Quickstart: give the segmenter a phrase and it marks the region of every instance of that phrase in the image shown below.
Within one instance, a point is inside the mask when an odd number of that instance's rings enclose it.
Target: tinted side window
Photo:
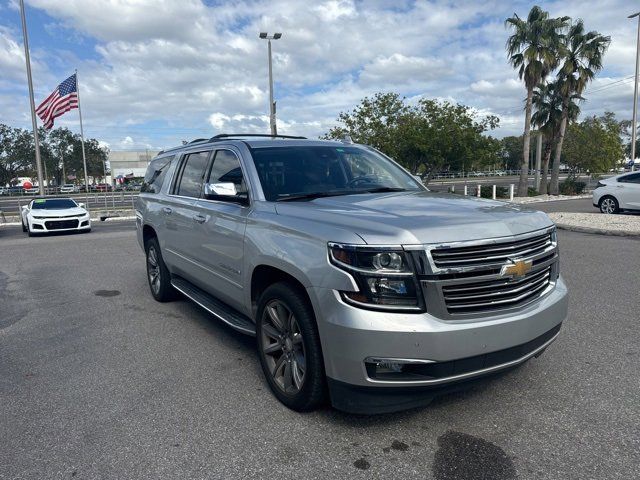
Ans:
[[[248,194],[239,160],[235,154],[228,150],[217,150],[212,167],[208,178],[207,183],[234,183],[236,189],[237,195],[246,197]]]
[[[150,193],[159,193],[161,189],[168,170],[172,160],[173,160],[174,156],[169,156],[153,160],[150,164],[145,175],[141,188],[141,192]]]
[[[183,165],[182,172],[179,182],[176,187],[176,195],[199,198],[202,190],[203,179],[209,156],[209,152],[200,152],[188,155],[185,160]]]
[[[631,174],[620,178],[619,179],[618,181],[622,183],[633,183],[640,184],[640,174]]]

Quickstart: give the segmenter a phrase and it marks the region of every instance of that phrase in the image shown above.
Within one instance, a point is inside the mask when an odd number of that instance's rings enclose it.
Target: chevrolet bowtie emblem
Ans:
[[[527,274],[532,268],[532,260],[515,260],[517,261],[510,260],[514,263],[508,265],[504,265],[501,270],[501,276],[506,276],[510,277],[515,278],[521,277]]]

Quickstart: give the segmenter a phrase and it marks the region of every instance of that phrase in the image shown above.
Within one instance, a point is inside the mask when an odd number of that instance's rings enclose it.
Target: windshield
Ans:
[[[32,209],[63,209],[74,208],[78,206],[73,200],[69,199],[35,199],[32,204]]]
[[[268,147],[251,149],[253,157],[266,199],[270,201],[282,200],[289,197],[321,195],[344,195],[377,191],[398,191],[409,190],[416,191],[424,189],[412,176],[381,155],[361,147],[351,146],[289,146],[287,147]]]

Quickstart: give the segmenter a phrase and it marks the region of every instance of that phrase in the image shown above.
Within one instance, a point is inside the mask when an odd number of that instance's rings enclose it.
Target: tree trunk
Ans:
[[[568,99],[563,101],[563,107],[561,120],[554,158],[551,176],[550,187],[550,194],[554,195],[558,195],[559,191],[559,180],[560,160],[563,142],[566,130],[568,118]]]
[[[542,195],[547,194],[547,173],[550,161],[554,141],[554,137],[552,134],[551,138],[548,138],[545,147],[542,165],[541,169],[542,169],[540,184],[539,189],[539,194]]]
[[[530,132],[531,120],[532,104],[533,88],[528,88],[525,110],[525,120],[523,150],[523,158],[521,166],[521,170],[518,187],[518,196],[523,197],[528,196],[528,169],[530,149]]]

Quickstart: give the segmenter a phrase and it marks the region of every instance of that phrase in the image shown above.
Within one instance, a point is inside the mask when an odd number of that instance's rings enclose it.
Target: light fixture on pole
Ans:
[[[273,88],[272,59],[271,40],[276,40],[281,38],[282,33],[275,33],[272,35],[270,35],[266,32],[262,32],[259,34],[259,38],[268,40],[268,60],[269,82],[269,90],[270,112],[270,127],[272,135],[277,135],[276,118],[276,105],[274,101]]]
[[[631,158],[631,171],[635,170],[635,152],[637,133],[637,109],[638,87],[638,82],[640,58],[640,12],[638,12],[627,17],[630,19],[638,16],[637,42],[636,49],[636,62],[634,86],[633,118],[632,129]]]

